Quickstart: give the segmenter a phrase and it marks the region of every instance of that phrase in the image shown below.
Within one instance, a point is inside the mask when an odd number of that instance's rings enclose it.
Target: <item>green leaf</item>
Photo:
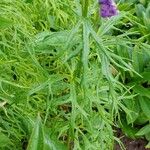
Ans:
[[[132,53],[133,66],[136,71],[140,73],[143,71],[144,67],[144,57],[143,52],[137,47],[139,46],[135,46],[135,47]]]
[[[35,122],[29,142],[27,149],[28,150],[67,150],[66,146],[58,141],[56,138],[50,137],[50,131],[46,130],[44,130],[41,120],[39,113]]]
[[[138,118],[136,119],[135,124],[140,125],[142,125],[149,121],[149,120],[145,114],[144,114],[142,110],[139,114]]]
[[[44,150],[57,150],[57,147],[56,149],[54,142],[53,144],[53,140],[52,142],[49,137],[46,135],[45,138],[44,142],[45,140],[44,146]]]
[[[29,143],[27,149],[28,150],[43,150],[44,144],[44,136],[43,129],[40,116],[39,113],[35,122],[34,127],[32,131],[32,133],[30,137]]]
[[[150,81],[150,72],[149,71],[145,71],[142,73],[141,74],[142,77],[136,76],[133,78],[133,82],[129,83],[132,85],[135,85],[135,83],[139,83],[147,81]]]
[[[59,142],[58,141],[58,140],[53,138],[53,139],[48,136],[50,135],[46,134],[45,133],[44,142],[44,149],[42,150],[67,150],[67,147],[63,144]]]
[[[3,17],[0,16],[0,29],[8,28],[9,27],[13,25],[13,24],[12,20],[11,20],[7,18],[7,19]]]
[[[144,23],[148,30],[149,32],[150,30],[150,25],[149,27],[150,22],[149,13],[150,9],[147,9],[145,14],[144,12],[144,18],[143,16]]]
[[[32,0],[27,0],[24,2],[28,3],[32,3],[34,1]]]
[[[35,44],[36,42],[37,46],[41,47],[39,48],[45,47],[46,44],[46,46],[49,45],[54,46],[58,45],[56,46],[65,45],[63,44],[67,42],[67,37],[69,36],[69,32],[67,31],[61,31],[59,32],[52,33],[50,32],[45,32],[39,33],[36,37]]]
[[[149,20],[150,18],[150,8],[149,6],[146,10],[146,16]]]
[[[145,135],[146,140],[150,141],[150,132]]]
[[[137,103],[138,102],[132,99],[126,99],[124,102],[127,107],[130,111],[131,112],[127,113],[126,117],[127,121],[128,124],[132,123],[138,118],[140,110],[139,104]]]
[[[48,86],[49,80],[45,81],[44,83],[42,83],[38,86],[31,89],[28,94],[29,96],[37,92],[38,92],[43,89],[47,87]]]
[[[114,17],[113,17],[109,19],[104,22],[102,22],[102,24],[99,29],[99,31],[100,35],[98,36],[102,36],[111,30],[116,23],[122,18],[124,14],[122,13],[121,15]]]
[[[146,97],[141,97],[140,95],[139,100],[139,102],[142,110],[145,115],[150,119],[150,99],[149,99]]]
[[[137,138],[136,137],[135,134],[137,133],[137,129],[132,127],[130,126],[132,125],[128,125],[125,120],[122,119],[122,122],[121,127],[124,133],[129,137],[133,139]]]
[[[147,124],[147,125],[140,129],[136,134],[138,136],[142,136],[150,132],[150,124]]]
[[[86,19],[83,23],[83,46],[82,57],[83,71],[83,83],[86,84],[85,81],[86,75],[87,77],[88,68],[88,64],[89,50],[89,32],[88,23]],[[86,87],[85,84],[84,87]]]
[[[127,123],[130,124],[134,122],[137,118],[138,117],[138,113],[137,113],[133,111],[129,113],[131,114],[129,116],[127,113],[126,120],[127,118]]]
[[[146,149],[150,148],[150,141],[145,147]]]
[[[102,63],[101,61],[102,65],[101,63],[102,67],[102,72],[105,77],[109,80],[110,79],[112,75],[111,74],[110,66],[110,62],[106,55],[103,53],[102,52],[101,57]]]
[[[10,140],[6,135],[1,132],[0,133],[0,148],[3,148],[8,146],[12,144]]]
[[[134,91],[138,94],[140,94],[140,96],[144,96],[148,98],[150,98],[150,90],[143,87],[139,85],[135,85],[133,88]]]
[[[146,10],[142,4],[138,4],[137,6],[136,4],[136,13],[138,17],[142,18],[143,16],[143,14]]]

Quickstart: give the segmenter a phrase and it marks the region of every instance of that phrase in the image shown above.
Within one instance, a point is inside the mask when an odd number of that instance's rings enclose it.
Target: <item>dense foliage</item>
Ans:
[[[110,150],[114,148],[114,145],[117,141],[123,149],[124,147],[120,141],[115,135],[117,128],[121,128],[124,134],[132,138],[145,138],[148,142],[147,147],[150,147],[150,47],[150,6],[147,0],[118,0],[119,15],[106,19],[99,17],[99,6],[98,1],[90,0],[1,0],[0,3],[0,149],[5,150],[21,150],[25,149],[30,150]]]

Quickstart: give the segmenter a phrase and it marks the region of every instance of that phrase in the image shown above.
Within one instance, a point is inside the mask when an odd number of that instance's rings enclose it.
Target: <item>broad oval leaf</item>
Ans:
[[[150,99],[149,99],[146,97],[139,97],[139,101],[141,108],[143,112],[147,117],[149,120],[150,118]]]
[[[136,134],[138,136],[142,136],[150,132],[150,124],[149,124],[145,126],[139,130]]]

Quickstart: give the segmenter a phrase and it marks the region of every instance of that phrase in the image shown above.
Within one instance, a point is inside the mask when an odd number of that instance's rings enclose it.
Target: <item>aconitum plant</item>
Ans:
[[[100,13],[103,18],[111,17],[119,14],[117,13],[119,12],[115,3],[114,0],[99,0],[100,6]]]

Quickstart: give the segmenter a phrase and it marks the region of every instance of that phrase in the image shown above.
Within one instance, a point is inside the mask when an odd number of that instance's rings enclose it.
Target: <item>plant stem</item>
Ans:
[[[87,17],[88,11],[89,0],[82,0],[82,15],[83,17]]]

